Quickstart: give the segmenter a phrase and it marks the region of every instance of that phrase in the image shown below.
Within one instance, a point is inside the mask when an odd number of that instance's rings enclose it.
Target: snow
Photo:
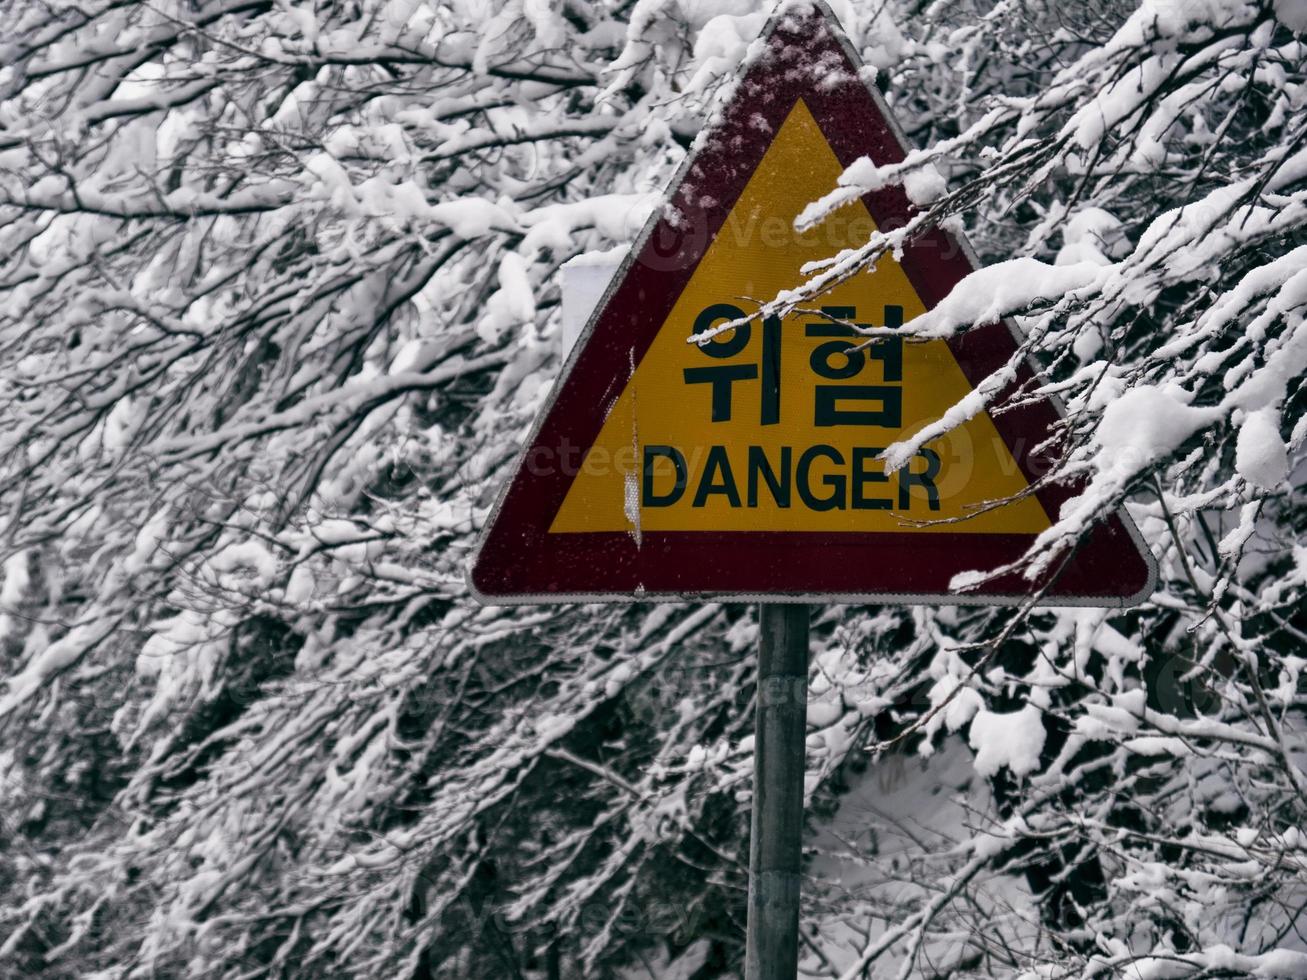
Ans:
[[[625,473],[623,477],[623,514],[629,525],[629,532],[635,541],[637,548],[641,546],[643,538],[641,519],[641,510],[639,502],[639,479],[634,469]]]
[[[320,152],[307,158],[304,163],[310,195],[328,202],[347,216],[369,216],[385,220],[400,228],[428,222],[446,227],[457,237],[468,240],[483,237],[494,231],[519,231],[516,207],[506,200],[493,201],[473,196],[430,203],[424,190],[412,180],[395,181],[381,176],[370,177],[354,185],[346,168],[329,152]],[[175,208],[184,209],[203,203],[191,194],[178,191],[168,196],[169,203]],[[337,147],[346,137],[338,132]]]
[[[1138,730],[1139,722],[1138,714],[1126,707],[1118,705],[1088,704],[1084,715],[1077,719],[1076,730],[1087,737],[1104,739],[1113,735],[1126,734],[1133,734]]]
[[[1105,266],[1110,264],[1114,253],[1119,252],[1123,231],[1120,220],[1103,208],[1089,207],[1080,210],[1061,224],[1063,244],[1055,259],[1055,265],[1072,265],[1078,262],[1087,262]]]
[[[927,155],[914,150],[903,163],[878,165],[868,156],[859,157],[843,171],[837,180],[836,189],[804,207],[793,223],[798,231],[806,231],[817,225],[838,208],[868,193],[877,191],[889,186],[901,185],[910,201],[918,207],[926,208],[947,193],[947,181]]]
[[[923,338],[947,338],[967,328],[993,322],[1047,300],[1063,300],[1077,291],[1090,288],[1101,282],[1104,274],[1101,267],[1091,262],[1079,262],[1068,265],[1052,265],[1033,258],[1023,257],[996,263],[979,269],[968,275],[936,306],[905,324],[901,330]]]
[[[766,10],[750,10],[751,4],[743,3],[736,12],[721,12],[706,21],[696,37],[693,54],[697,69],[686,86],[689,91],[699,91],[709,87],[717,77],[734,71],[744,59],[749,47],[757,37],[770,12]],[[720,8],[715,0],[711,3],[702,3],[695,5],[705,9]]]
[[[515,230],[518,226],[514,215],[500,203],[487,201],[480,198],[467,198],[460,200],[442,202],[422,208],[413,208],[415,218],[426,218],[447,226],[456,235],[466,240],[481,237],[495,230]]]
[[[4,719],[36,692],[50,678],[66,670],[104,640],[114,625],[107,617],[99,620],[77,623],[62,637],[38,650],[21,671],[9,678],[6,691],[0,698],[0,720]]]
[[[918,169],[912,170],[905,174],[903,180],[903,188],[910,201],[918,207],[927,207],[946,194],[947,188],[946,180],[933,164],[928,163]]]
[[[974,763],[977,773],[984,776],[992,776],[1005,766],[1015,775],[1020,776],[1034,772],[1038,767],[1046,736],[1041,709],[1029,704],[1014,712],[999,713],[984,709],[979,710],[971,722],[968,739],[970,746],[977,751]]]
[[[525,255],[547,248],[570,251],[576,247],[576,234],[582,229],[593,228],[609,240],[620,245],[628,243],[635,238],[661,200],[661,194],[645,193],[599,195],[582,201],[552,204],[536,208],[520,216],[522,225],[529,229],[518,250]]]
[[[498,269],[499,289],[486,301],[486,311],[477,324],[477,334],[489,345],[496,345],[503,333],[513,327],[526,325],[533,322],[536,310],[536,303],[525,260],[516,251],[506,251],[501,258]]]
[[[316,583],[313,571],[307,564],[300,564],[294,568],[285,586],[283,598],[286,603],[297,604],[309,601],[313,596],[316,590]]]
[[[701,939],[672,954],[658,947],[640,963],[618,971],[616,980],[649,980],[651,974],[661,980],[690,980],[703,974],[699,973],[712,955],[713,947],[709,940]]]
[[[21,604],[31,583],[28,568],[28,552],[24,549],[19,549],[3,561],[3,583],[0,587],[0,608],[7,610],[14,610]]]
[[[1265,490],[1276,490],[1287,480],[1289,473],[1288,450],[1280,434],[1279,424],[1280,412],[1268,408],[1249,413],[1240,427],[1237,439],[1235,464],[1237,472],[1252,485]]]
[[[920,878],[917,863],[924,849],[939,848],[932,860],[944,859],[940,851],[971,846],[998,854],[1013,843],[1009,832],[987,833],[977,827],[993,827],[994,803],[986,782],[975,777],[970,755],[961,737],[949,737],[930,758],[891,753],[848,775],[848,789],[837,797],[838,807],[829,818],[812,819],[813,831],[805,841],[805,894],[835,899],[813,901],[810,930],[835,969],[804,952],[799,975],[842,976],[855,966],[862,948],[880,939],[903,918],[898,915],[852,917],[847,913],[851,903],[890,911],[914,907],[933,893],[930,885]],[[1030,893],[1018,875],[996,873],[984,876],[973,896],[987,912],[1017,908],[1027,915],[1033,911]],[[969,929],[943,929],[926,939],[932,963],[950,960],[966,949]],[[904,966],[904,949],[898,948],[879,961],[873,975],[895,976]]]
[[[166,560],[166,555],[160,555],[160,549],[165,545],[172,516],[165,511],[160,511],[152,516],[145,522],[136,536],[133,551],[123,560],[123,568],[130,574],[135,574],[151,566],[156,559]]]
[[[1301,34],[1307,34],[1307,0],[1272,0],[1272,7],[1277,18],[1292,31]]]
[[[956,732],[968,724],[984,706],[984,700],[977,691],[967,685],[954,673],[944,673],[933,685],[928,696],[932,708],[943,705],[942,711],[932,720],[927,729],[932,735],[941,723],[948,732]],[[922,752],[934,751],[929,740],[924,740],[920,748]]]
[[[1096,462],[1100,471],[1130,475],[1171,452],[1200,429],[1221,417],[1221,409],[1190,406],[1191,395],[1176,386],[1141,385],[1125,392],[1106,407],[1095,433],[1095,440],[1099,450]]]
[[[1241,954],[1226,944],[1217,944],[1196,952],[1138,957],[1128,954],[1122,957],[1123,974],[1133,980],[1166,980],[1202,974],[1213,975],[1240,975],[1278,980],[1302,980],[1307,977],[1307,953],[1285,949],[1254,955]]]
[[[869,71],[889,71],[902,63],[913,51],[914,44],[902,33],[888,5],[877,5],[874,9],[874,16],[866,31],[867,35],[864,55]],[[846,25],[857,23],[859,12],[849,0],[842,0],[834,5],[839,20]]]
[[[232,587],[259,588],[269,586],[276,576],[279,568],[278,560],[263,542],[252,539],[229,544],[210,559],[209,566],[221,579]]]

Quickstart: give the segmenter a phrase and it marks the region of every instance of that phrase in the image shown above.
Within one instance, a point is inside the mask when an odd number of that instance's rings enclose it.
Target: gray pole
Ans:
[[[755,729],[755,752],[746,951],[746,980],[796,980],[799,942],[799,910],[810,610],[806,604],[762,604],[759,610],[759,658]]]

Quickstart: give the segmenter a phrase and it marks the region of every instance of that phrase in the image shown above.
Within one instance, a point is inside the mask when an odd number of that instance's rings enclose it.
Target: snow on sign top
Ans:
[[[949,583],[959,573],[994,569],[1019,557],[1077,488],[1030,485],[1050,464],[1040,450],[1059,415],[1051,402],[1024,403],[992,418],[984,412],[921,449],[905,466],[890,474],[878,458],[885,448],[936,420],[1011,356],[1018,344],[1012,326],[998,322],[950,339],[908,344],[894,336],[861,337],[858,327],[896,327],[938,304],[975,265],[959,241],[938,230],[913,239],[897,262],[885,258],[786,317],[754,316],[761,304],[804,281],[803,266],[865,243],[876,228],[901,227],[913,210],[902,188],[888,187],[850,201],[804,232],[794,226],[805,206],[831,192],[845,168],[864,155],[877,165],[901,161],[906,151],[881,99],[860,80],[856,59],[824,6],[790,5],[767,26],[759,53],[675,180],[666,207],[651,219],[585,330],[488,525],[470,576],[474,593],[487,602],[646,600],[718,597],[1011,604],[1041,589],[1043,603],[1117,605],[1139,600],[1151,588],[1153,565],[1124,513],[1100,524],[1050,582],[1033,582],[1010,572],[959,595]],[[739,321],[699,345],[687,338]]]

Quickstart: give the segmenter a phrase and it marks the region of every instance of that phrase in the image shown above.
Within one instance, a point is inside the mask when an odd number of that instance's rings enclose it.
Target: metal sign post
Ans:
[[[810,607],[806,605],[762,603],[759,608],[759,658],[756,701],[753,802],[751,824],[748,915],[746,949],[746,980],[795,980],[798,962],[801,860],[801,840],[803,824],[806,721]]]

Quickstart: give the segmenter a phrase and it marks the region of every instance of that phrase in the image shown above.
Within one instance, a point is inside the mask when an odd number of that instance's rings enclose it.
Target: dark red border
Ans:
[[[565,474],[533,475],[520,467],[501,502],[472,569],[472,585],[485,598],[560,596],[759,595],[951,596],[948,582],[960,571],[994,568],[1020,557],[1032,539],[1027,535],[929,533],[645,532],[639,547],[628,533],[546,534],[571,482]],[[642,358],[791,108],[802,96],[844,167],[865,154],[880,164],[902,161],[906,150],[858,74],[827,15],[815,7],[809,15],[782,15],[711,132],[671,194],[673,221],[662,216],[610,296],[529,447],[590,447],[598,436],[607,406],[628,378],[630,352]],[[1045,595],[1109,601],[1135,596],[1148,585],[1151,570],[1118,515],[1093,529]],[[954,238],[936,229],[915,240],[903,253],[902,266],[927,308],[934,307],[974,266]],[[994,416],[994,424],[1028,480],[1047,471],[1051,461],[1031,452],[1047,437],[1058,416],[1051,402],[1034,402]],[[973,387],[1006,362],[1017,346],[1007,325],[996,323],[968,331],[948,344]],[[863,198],[880,228],[902,227],[913,211],[905,193],[895,186]],[[1018,575],[1007,575],[966,594],[972,597],[1024,595],[1033,587]],[[1065,486],[1040,489],[1038,498],[1051,518],[1079,488]],[[1032,379],[1028,366],[1023,366],[1017,386]]]

